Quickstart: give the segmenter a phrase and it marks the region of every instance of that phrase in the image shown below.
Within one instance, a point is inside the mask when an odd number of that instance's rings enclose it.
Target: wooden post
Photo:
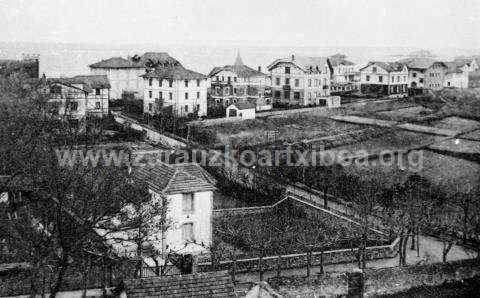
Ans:
[[[235,286],[236,278],[236,258],[234,254],[233,253],[233,257],[232,268],[231,273],[232,281],[234,284]]]
[[[260,281],[263,281],[263,273],[264,275],[263,268],[263,256],[264,255],[260,256],[259,261],[259,265],[258,263],[259,269],[259,277]]]
[[[307,278],[309,278],[311,274],[310,275],[311,267],[311,260],[312,252],[313,251],[309,250],[307,256]]]
[[[324,275],[322,274],[324,274],[324,250],[322,246],[320,257],[320,274]]]
[[[279,255],[277,261],[277,278],[280,277],[281,273],[281,264],[282,258],[281,260],[281,255]]]

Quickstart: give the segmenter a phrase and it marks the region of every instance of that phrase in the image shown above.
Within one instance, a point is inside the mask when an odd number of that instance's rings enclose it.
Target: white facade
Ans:
[[[256,111],[254,107],[246,109],[240,109],[238,108],[233,104],[226,108],[226,118],[232,118],[251,119],[255,119]]]
[[[320,68],[316,69],[304,69],[292,62],[280,62],[269,68],[271,77],[272,97],[274,101],[283,103],[304,105],[315,104],[319,104],[320,98],[330,96],[330,82],[331,72],[327,62]]]
[[[468,88],[468,82],[469,80],[468,71],[463,71],[461,72],[455,72],[447,73],[445,74],[444,83],[444,87],[463,88]]]
[[[144,67],[140,68],[91,68],[91,73],[95,75],[106,75],[110,82],[111,86],[111,90],[110,97],[113,99],[121,99],[123,91],[132,92],[136,92],[137,97],[141,98],[143,91],[143,86],[144,80],[139,76],[145,74],[145,68]]]
[[[205,116],[207,112],[207,91],[209,83],[207,79],[187,80],[170,80],[155,78],[142,78],[144,81],[143,101],[144,107],[144,113],[154,114],[158,112],[161,104],[163,107],[172,106],[175,114],[180,117],[185,116],[198,110],[198,116]]]
[[[166,231],[165,238],[165,247],[167,251],[173,251],[185,254],[195,254],[208,252],[212,241],[212,223],[213,195],[213,191],[203,191],[189,194],[177,194],[167,195],[168,209],[167,217],[170,222],[170,228]],[[187,196],[191,195],[193,200],[192,209],[185,205],[186,199],[183,198]],[[191,226],[191,236],[184,233],[189,231]]]

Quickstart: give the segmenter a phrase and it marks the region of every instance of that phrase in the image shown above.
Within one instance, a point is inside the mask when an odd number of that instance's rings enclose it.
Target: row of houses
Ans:
[[[109,113],[109,101],[128,97],[142,100],[143,112],[152,115],[157,114],[167,107],[171,107],[174,114],[181,117],[192,116],[206,116],[209,108],[235,106],[227,111],[227,116],[239,117],[239,110],[246,109],[260,111],[272,109],[273,104],[306,106],[315,105],[329,105],[331,96],[352,93],[359,93],[365,96],[388,97],[404,97],[444,88],[468,88],[469,73],[479,70],[479,63],[474,59],[457,59],[451,62],[438,61],[430,58],[409,58],[394,62],[371,61],[365,66],[360,68],[344,55],[338,54],[328,57],[309,57],[292,55],[287,58],[275,59],[263,72],[261,67],[254,69],[244,64],[239,54],[233,64],[213,68],[207,75],[188,69],[167,53],[147,52],[140,56],[114,57],[89,65],[92,74],[65,78],[48,78],[46,92],[50,94],[52,103],[58,105],[58,114],[67,114],[76,120],[89,115],[101,116]]]

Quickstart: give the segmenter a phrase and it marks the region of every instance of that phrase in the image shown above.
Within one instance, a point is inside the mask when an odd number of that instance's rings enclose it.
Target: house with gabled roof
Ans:
[[[469,78],[469,73],[472,72],[470,66],[463,61],[455,61],[451,62],[444,62],[447,67],[443,86],[449,88],[468,88]]]
[[[214,67],[208,75],[211,81],[211,85],[209,89],[209,95],[211,99],[211,105],[221,105],[225,107],[238,102],[251,102],[255,104],[257,110],[268,110],[272,108],[271,98],[270,81],[268,75],[262,72],[260,65],[257,70],[244,64],[239,52],[234,64],[220,67]]]
[[[171,107],[172,113],[179,117],[185,117],[190,116],[197,117],[207,115],[207,99],[208,81],[205,75],[186,68],[179,63],[171,64],[167,63],[165,64],[160,64],[140,76],[144,81],[143,102],[144,113],[152,115],[159,113],[166,107]]]
[[[46,80],[46,86],[44,90],[49,99],[49,103],[53,106],[52,112],[57,114],[62,117],[79,120],[89,115],[100,117],[108,114],[109,110],[110,89],[111,85],[106,75],[79,75],[68,78],[50,78]]]
[[[398,61],[401,63],[406,63],[408,70],[408,84],[409,92],[411,95],[423,93],[423,89],[439,90],[443,88],[443,84],[445,76],[447,69],[447,65],[443,62],[435,60],[431,58],[420,57],[418,58],[408,58]]]
[[[395,62],[389,62],[371,61],[364,67],[360,69],[360,75],[361,93],[366,95],[392,97],[390,98],[406,97],[408,93],[408,69],[405,63]]]
[[[347,56],[342,54],[336,54],[329,57],[329,60],[332,67],[332,75],[331,92],[342,93],[346,93],[358,90],[359,86],[359,73],[355,64],[347,59]]]
[[[138,181],[146,184],[151,195],[152,204],[158,204],[155,202],[166,202],[168,210],[166,214],[169,229],[158,231],[158,235],[152,235],[148,241],[149,247],[165,256],[170,253],[188,255],[208,253],[212,242],[212,226],[213,192],[216,188],[216,180],[198,164],[193,163],[168,164],[157,160],[150,161],[133,167],[131,171],[133,177]],[[133,241],[128,241],[129,238],[118,233],[128,233],[128,230],[110,233],[104,230],[96,229],[100,235],[108,235],[107,242],[117,254],[127,256],[134,256],[138,245]],[[111,224],[121,225],[121,222],[115,222]]]
[[[122,94],[127,93],[134,94],[135,98],[139,99],[143,99],[144,80],[140,76],[144,74],[147,69],[152,69],[159,65],[177,65],[181,63],[166,52],[147,52],[142,55],[127,56],[127,58],[119,57],[112,57],[89,65],[92,74],[99,75],[106,75],[111,83],[111,99],[122,99]]]
[[[229,118],[252,119],[255,119],[255,115],[256,107],[255,103],[247,102],[237,102],[239,103],[234,103],[227,107],[226,110],[226,117]]]
[[[274,102],[289,105],[299,105],[303,106],[310,105],[321,105],[325,100],[325,98],[330,96],[330,89],[332,68],[328,57],[306,57],[293,55],[289,58],[284,58],[278,59],[271,63],[267,68],[271,78],[272,93]]]

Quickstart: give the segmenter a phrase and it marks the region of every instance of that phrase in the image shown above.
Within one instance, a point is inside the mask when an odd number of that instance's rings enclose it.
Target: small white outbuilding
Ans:
[[[226,109],[226,118],[231,118],[236,117],[234,118],[249,119],[255,119],[255,115],[256,107],[254,103],[246,102],[238,102],[240,103],[236,103],[229,105]]]

